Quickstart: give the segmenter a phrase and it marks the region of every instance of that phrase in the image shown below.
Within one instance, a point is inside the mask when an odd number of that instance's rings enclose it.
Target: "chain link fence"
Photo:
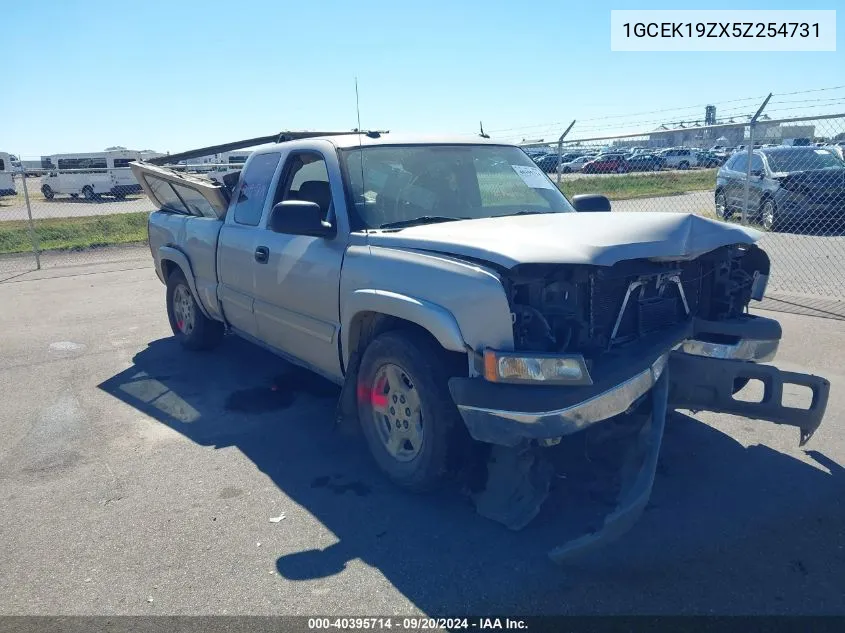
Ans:
[[[159,154],[117,150],[97,153],[74,154],[32,157],[0,152],[0,280],[42,268],[147,258],[147,219],[154,206],[143,193],[127,164],[141,157],[148,158]],[[237,152],[178,167],[220,182],[224,174],[240,169],[248,153]]]
[[[643,134],[579,138],[571,133],[558,142],[522,145],[568,196],[598,192],[611,199],[613,212],[661,212],[692,213],[715,220],[747,224],[765,233],[759,242],[771,258],[773,271],[768,287],[769,307],[798,308],[823,316],[845,316],[845,114],[785,119],[760,118],[754,123],[706,125],[672,128],[665,126]]]

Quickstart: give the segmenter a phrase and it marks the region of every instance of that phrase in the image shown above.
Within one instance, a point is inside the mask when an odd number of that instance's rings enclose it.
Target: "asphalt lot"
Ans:
[[[0,445],[0,614],[321,614],[600,613],[788,613],[845,614],[845,377],[841,369],[845,322],[779,314],[785,338],[777,364],[783,368],[822,374],[833,382],[826,420],[804,451],[797,448],[797,430],[715,414],[675,415],[669,422],[651,506],[632,532],[600,553],[560,569],[549,562],[544,551],[569,537],[581,514],[549,503],[536,522],[517,534],[479,517],[457,492],[416,497],[396,490],[375,470],[360,438],[337,432],[332,425],[336,388],[299,372],[264,351],[230,337],[212,354],[186,354],[171,340],[164,309],[164,290],[146,259],[126,259],[32,272],[0,282],[0,421],[4,440]]]

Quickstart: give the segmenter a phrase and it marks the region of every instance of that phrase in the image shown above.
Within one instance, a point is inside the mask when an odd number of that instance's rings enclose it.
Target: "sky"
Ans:
[[[776,93],[766,111],[776,117],[845,111],[845,7],[840,0],[743,2],[714,0],[682,8],[723,9],[838,9],[837,52],[718,53],[714,52],[611,52],[610,47],[610,9],[676,9],[680,2],[562,1],[547,2],[443,1],[280,2],[275,0],[101,2],[97,0],[46,0],[3,5],[5,63],[0,88],[0,149],[29,159],[52,153],[100,151],[111,145],[175,152],[292,129],[348,130],[357,127],[354,77],[358,77],[361,127],[416,133],[477,133],[479,120],[495,139],[556,138],[571,120],[578,120],[569,138],[654,128],[663,121],[703,118],[704,104],[713,103],[727,116],[752,113],[768,92]]]

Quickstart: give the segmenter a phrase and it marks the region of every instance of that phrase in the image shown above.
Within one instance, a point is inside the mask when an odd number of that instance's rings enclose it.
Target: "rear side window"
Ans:
[[[149,175],[145,175],[144,177],[148,185],[152,190],[155,196],[159,201],[163,207],[182,213],[189,213],[168,182],[159,178]]]
[[[737,156],[731,168],[732,170],[737,171],[745,172],[747,167],[747,154],[742,154]]]
[[[234,221],[239,224],[257,226],[260,220],[269,188],[275,172],[281,157],[281,153],[273,153],[261,154],[252,158],[242,175],[240,184],[236,194],[234,209]]]
[[[205,217],[216,218],[217,216],[212,206],[198,191],[175,183],[173,183],[173,187],[176,191],[181,199],[187,206],[191,214],[196,215],[200,215]]]
[[[752,157],[752,161],[751,166],[752,172],[760,172],[764,171],[764,166],[762,158],[759,155],[755,154]]]

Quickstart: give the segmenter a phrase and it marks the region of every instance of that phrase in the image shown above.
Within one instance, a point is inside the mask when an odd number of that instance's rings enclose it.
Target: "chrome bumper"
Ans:
[[[690,355],[727,360],[739,360],[755,362],[769,362],[775,358],[780,340],[776,339],[757,340],[751,339],[742,339],[734,343],[719,343],[690,339],[680,345],[679,350]]]
[[[669,356],[668,352],[659,356],[650,366],[624,381],[584,400],[559,409],[535,412],[489,408],[457,403],[458,409],[472,436],[477,440],[505,445],[515,445],[523,439],[542,439],[557,438],[577,433],[592,425],[628,411],[638,400],[652,389],[664,372]]]

